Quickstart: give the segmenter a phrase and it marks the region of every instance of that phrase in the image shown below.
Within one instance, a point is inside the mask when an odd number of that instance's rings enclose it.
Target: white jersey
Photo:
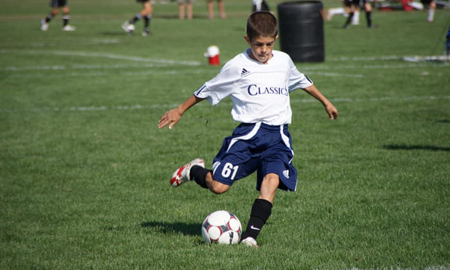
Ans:
[[[291,59],[286,53],[279,51],[273,51],[273,57],[265,64],[259,62],[250,58],[247,50],[227,62],[216,77],[204,84],[201,88],[194,92],[194,95],[199,98],[206,99],[213,105],[217,104],[226,97],[230,96],[234,105],[231,112],[232,118],[236,121],[244,123],[254,123],[261,122],[270,125],[282,125],[291,123],[292,114],[290,103],[289,93],[294,90],[300,88],[306,88],[314,83],[306,76],[298,71]]]

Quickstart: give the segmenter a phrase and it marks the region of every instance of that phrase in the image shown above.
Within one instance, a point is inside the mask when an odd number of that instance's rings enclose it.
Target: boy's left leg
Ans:
[[[242,237],[242,243],[246,245],[254,247],[258,247],[256,240],[262,228],[267,221],[270,216],[276,192],[280,183],[279,175],[272,173],[268,173],[264,178],[261,185],[259,198],[254,201],[251,212],[250,219],[247,226],[245,231]]]
[[[218,4],[219,12],[221,18],[224,19],[226,18],[225,6],[223,0],[218,0]]]
[[[197,158],[182,166],[174,172],[170,181],[170,182],[173,187],[177,187],[186,182],[193,180],[199,185],[204,188],[208,189],[212,192],[217,194],[221,194],[227,191],[230,187],[230,186],[214,180],[212,175],[212,171],[205,168],[205,164],[202,158]]]
[[[432,0],[429,5],[428,10],[428,14],[427,21],[430,23],[432,23],[434,19],[434,15],[436,7],[436,3]]]
[[[372,28],[373,27],[372,20],[372,15],[371,10],[372,12],[372,7],[370,3],[365,1],[364,0],[364,4],[366,16],[367,26],[368,28]]]
[[[70,8],[68,6],[64,6],[62,10],[63,10],[63,31],[74,31],[77,29],[73,26],[69,25],[70,15]]]

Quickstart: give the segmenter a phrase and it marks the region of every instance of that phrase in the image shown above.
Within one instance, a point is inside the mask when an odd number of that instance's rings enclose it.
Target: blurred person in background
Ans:
[[[369,28],[373,28],[372,17],[371,15],[372,7],[368,0],[345,0],[345,4],[350,7],[349,14],[345,23],[343,27],[345,29],[347,29],[352,21],[354,16],[362,1],[365,11],[367,23],[367,27]]]
[[[142,36],[147,36],[151,34],[149,27],[153,11],[153,6],[150,0],[137,0],[137,2],[142,3],[142,10],[134,16],[131,20],[123,22],[122,29],[130,35],[134,33],[135,27],[135,23],[143,18],[144,22],[144,29],[142,33]]]
[[[341,15],[347,18],[348,18],[350,10],[350,5],[348,5],[348,2],[344,0],[345,1],[341,1],[342,3],[342,7],[340,8],[329,8],[326,13],[326,19],[327,21],[331,21],[332,17],[336,15]],[[352,24],[355,25],[359,25],[359,13],[360,7],[358,6],[355,10],[354,15],[352,20]]]
[[[187,19],[191,20],[193,17],[193,0],[178,0],[179,15],[179,19],[184,20],[185,18],[185,5],[186,7],[186,11]],[[186,5],[185,3],[186,1]]]
[[[268,5],[265,0],[252,0],[252,10],[253,12],[258,11],[270,11],[270,9]]]
[[[430,23],[432,23],[434,19],[434,15],[436,7],[436,4],[434,0],[421,0],[421,2],[423,5],[428,11],[427,21]]]
[[[77,29],[69,24],[70,17],[69,12],[70,14],[70,9],[68,5],[66,0],[51,0],[50,5],[52,8],[51,12],[43,19],[40,22],[42,31],[47,31],[49,27],[49,23],[59,12],[60,8],[62,8],[63,15],[62,20],[63,18],[63,25],[62,30],[65,31],[74,31]]]
[[[210,19],[214,19],[215,15],[214,11],[213,0],[207,0],[207,3],[208,15]],[[217,0],[218,4],[219,14],[220,18],[225,19],[226,17],[225,8],[223,0]]]

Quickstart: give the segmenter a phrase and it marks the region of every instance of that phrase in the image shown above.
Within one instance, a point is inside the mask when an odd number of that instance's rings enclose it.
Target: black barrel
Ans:
[[[323,19],[321,14],[323,7],[322,1],[297,1],[295,2],[286,2],[278,4],[277,8],[278,10],[279,35],[280,43],[280,49],[290,55],[290,56],[294,62],[323,62],[325,58],[324,47],[324,34]]]

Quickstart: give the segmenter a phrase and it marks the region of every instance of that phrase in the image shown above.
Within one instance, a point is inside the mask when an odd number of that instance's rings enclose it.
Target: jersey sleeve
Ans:
[[[194,95],[199,98],[206,99],[213,105],[217,105],[223,99],[232,94],[233,90],[236,89],[235,84],[239,83],[240,77],[239,68],[235,64],[228,62],[214,78],[204,84],[198,90],[194,92]]]
[[[298,71],[298,70],[294,64],[291,59],[289,59],[290,73],[288,85],[289,91],[290,92],[300,88],[303,89],[312,85],[313,81],[308,77],[302,73]]]

